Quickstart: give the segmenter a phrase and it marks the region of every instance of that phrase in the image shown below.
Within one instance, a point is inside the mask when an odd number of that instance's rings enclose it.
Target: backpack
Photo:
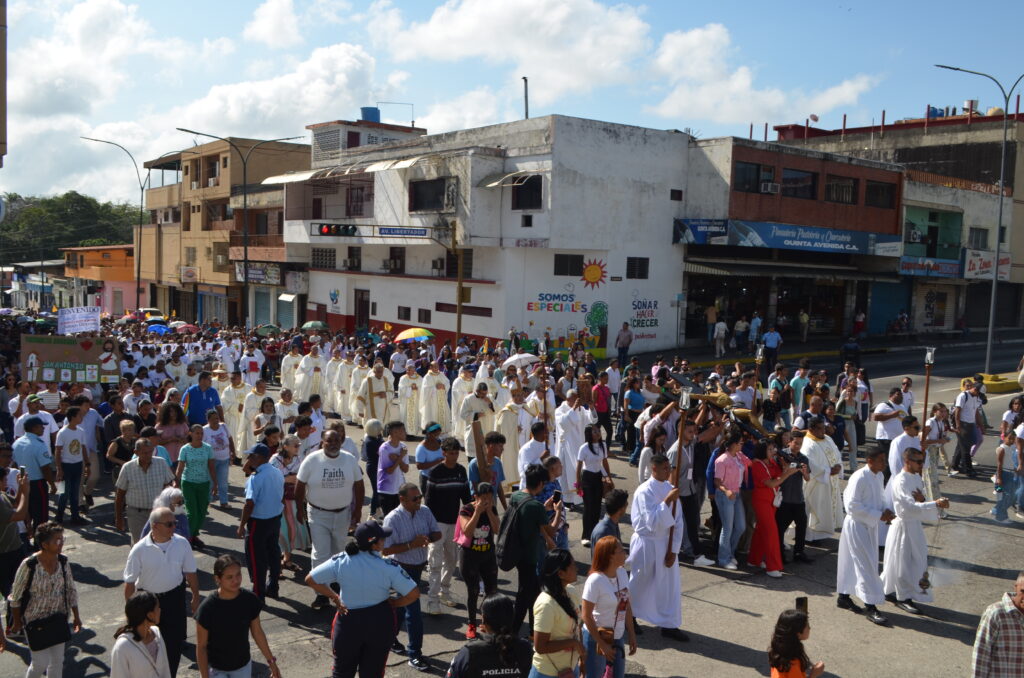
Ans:
[[[519,503],[509,511],[504,514],[501,521],[496,542],[496,553],[498,565],[502,571],[510,571],[516,567],[523,558],[525,546],[521,537],[519,527],[519,514],[522,507],[532,501],[537,501],[531,497]]]

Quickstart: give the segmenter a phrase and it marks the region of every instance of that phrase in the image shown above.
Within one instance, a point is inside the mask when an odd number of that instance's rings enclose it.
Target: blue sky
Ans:
[[[0,173],[0,191],[50,194],[74,189],[106,199],[136,199],[134,171],[117,149],[86,145],[80,134],[118,140],[143,159],[192,144],[173,127],[184,126],[223,135],[274,137],[306,134],[306,123],[357,116],[359,106],[385,100],[415,103],[416,123],[434,132],[516,119],[522,115],[521,75],[530,76],[531,116],[559,113],[659,128],[690,128],[702,136],[747,135],[748,127],[798,122],[815,113],[824,127],[837,127],[846,112],[851,126],[869,124],[887,110],[887,121],[922,115],[926,104],[961,106],[964,99],[978,98],[983,108],[997,104],[995,86],[979,78],[935,69],[933,63],[951,63],[1013,80],[1024,68],[1015,46],[1024,14],[1024,2],[1003,2],[976,13],[962,2],[826,2],[604,3],[593,0],[260,0],[152,1],[103,0],[9,0],[9,154]],[[409,107],[391,106],[383,109],[384,119],[407,124]]]

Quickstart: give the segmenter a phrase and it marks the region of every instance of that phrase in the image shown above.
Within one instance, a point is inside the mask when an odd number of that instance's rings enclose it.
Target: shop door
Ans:
[[[253,314],[255,326],[259,326],[270,322],[271,314],[271,295],[268,290],[256,288],[254,292],[254,303]]]
[[[368,330],[370,318],[370,294],[368,290],[354,289],[355,328],[356,332]]]
[[[276,314],[278,326],[284,329],[289,329],[295,327],[294,302],[283,301],[278,298],[277,303]]]

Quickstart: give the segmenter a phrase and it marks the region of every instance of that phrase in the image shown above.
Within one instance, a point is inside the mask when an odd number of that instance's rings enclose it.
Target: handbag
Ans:
[[[773,496],[772,503],[775,508],[780,507],[782,502],[783,498],[781,491],[777,488],[773,488]],[[770,477],[770,472],[767,466],[764,461],[759,459],[759,463],[763,466]]]
[[[65,610],[30,622],[26,622],[24,626],[30,650],[35,651],[40,651],[70,640],[71,635],[68,617],[71,607],[69,597],[69,583],[66,570],[67,558],[61,554],[58,558],[58,566],[61,570],[64,587],[64,594]],[[21,600],[21,609],[23,613],[27,610],[28,601],[31,597],[31,588],[34,578],[38,560],[34,555],[25,561],[29,571],[24,594]]]

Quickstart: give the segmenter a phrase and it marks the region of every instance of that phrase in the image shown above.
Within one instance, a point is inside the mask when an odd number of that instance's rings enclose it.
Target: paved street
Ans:
[[[934,558],[932,580],[937,588],[935,605],[924,606],[926,617],[913,617],[886,604],[882,610],[892,620],[892,628],[876,627],[862,617],[836,609],[833,595],[837,539],[809,552],[815,563],[787,565],[786,575],[777,581],[741,568],[740,572],[682,567],[684,629],[693,639],[687,645],[667,644],[648,626],[640,641],[641,650],[627,664],[628,674],[656,676],[739,676],[768,675],[765,652],[777,614],[800,595],[809,595],[812,632],[806,648],[813,661],[824,660],[828,676],[861,676],[872,674],[962,676],[968,672],[974,632],[980,612],[1013,584],[1024,545],[1023,520],[1006,526],[996,524],[987,515],[993,500],[990,481],[996,438],[989,437],[975,461],[981,465],[978,481],[943,477],[942,492],[952,500],[951,518],[926,530]],[[113,630],[122,620],[121,568],[128,549],[126,536],[112,531],[112,504],[103,498],[91,514],[95,524],[79,532],[70,530],[65,551],[74,565],[85,629],[71,644],[65,676],[105,676]],[[270,602],[262,620],[284,676],[329,676],[329,614],[309,611],[312,592],[291,577],[281,583],[282,600]],[[234,494],[231,511],[211,510],[207,551],[199,556],[202,590],[214,588],[210,572],[214,555],[227,551],[241,552],[241,542],[233,535],[239,516],[240,469],[231,469]],[[441,617],[426,617],[424,652],[438,676],[464,641],[465,610],[462,606]],[[952,402],[961,376],[979,370],[984,349],[970,347],[940,351],[931,386],[930,401]],[[877,399],[903,373],[914,375],[918,400],[923,399],[922,350],[866,357]],[[27,660],[27,649],[16,644],[0,657],[0,676],[21,675]],[[579,514],[571,514],[570,532],[582,577],[589,566],[589,553],[579,546]],[[996,351],[995,370],[1006,372],[1016,367],[1020,346],[1009,345]],[[611,462],[618,487],[636,488],[636,472],[623,461]],[[992,396],[986,409],[990,422],[997,422],[1011,395]],[[388,676],[420,675],[395,656]],[[515,583],[504,572],[498,587],[514,593]],[[178,675],[196,675],[195,665],[186,658]],[[458,601],[464,600],[463,586],[457,582],[452,589]],[[514,451],[506,451],[505,468],[514,467]],[[300,555],[296,561],[308,568],[308,556]],[[260,662],[258,675],[266,675],[266,667]]]

